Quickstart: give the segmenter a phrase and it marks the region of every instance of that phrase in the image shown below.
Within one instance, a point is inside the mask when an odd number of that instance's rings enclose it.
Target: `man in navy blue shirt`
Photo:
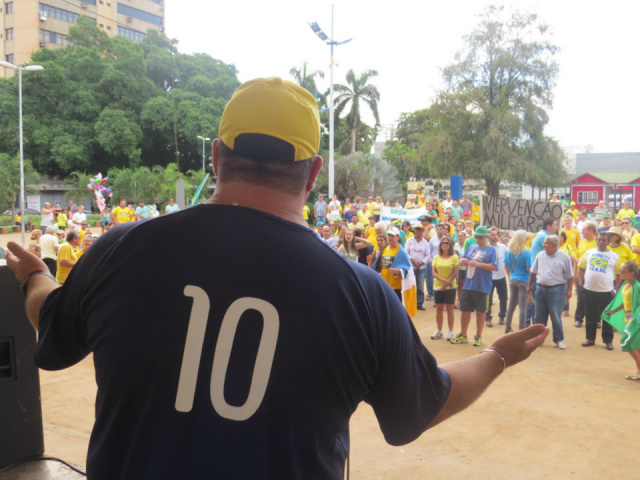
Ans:
[[[411,442],[428,429],[470,405],[505,368],[526,359],[543,341],[549,331],[540,325],[497,339],[490,348],[475,356],[440,366],[423,345],[406,311],[390,287],[373,270],[337,254],[310,230],[300,213],[323,165],[319,155],[320,125],[316,99],[299,85],[276,78],[250,80],[237,90],[226,107],[212,149],[213,168],[218,180],[216,192],[206,204],[147,221],[119,226],[104,234],[80,260],[62,287],[49,277],[45,263],[12,242],[8,264],[24,287],[28,317],[39,332],[36,363],[44,369],[62,369],[93,353],[98,388],[95,423],[90,440],[87,469],[89,479],[342,479],[348,448],[348,421],[361,401],[371,404],[386,440],[395,446]],[[175,242],[157,242],[177,231],[186,232]],[[255,229],[264,232],[258,249],[252,240]],[[163,258],[162,273],[154,268]],[[224,234],[234,224],[234,235]]]

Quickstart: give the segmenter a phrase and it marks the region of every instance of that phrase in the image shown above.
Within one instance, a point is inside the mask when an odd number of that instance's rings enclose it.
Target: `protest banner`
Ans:
[[[506,197],[494,197],[482,195],[482,217],[481,224],[488,227],[495,226],[502,230],[524,230],[535,233],[541,229],[543,220],[550,217],[556,219],[559,224],[563,214],[563,205],[559,202],[552,202],[521,199]]]
[[[396,219],[404,220],[413,221],[417,220],[421,216],[426,214],[426,208],[422,207],[414,209],[407,209],[391,207],[381,207],[381,220],[386,222],[390,222]]]

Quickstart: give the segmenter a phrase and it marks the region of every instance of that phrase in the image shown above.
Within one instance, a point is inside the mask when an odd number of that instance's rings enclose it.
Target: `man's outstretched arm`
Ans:
[[[480,354],[466,359],[444,364],[440,366],[449,373],[451,380],[451,390],[449,396],[442,409],[429,425],[430,428],[465,409],[473,403],[502,372],[506,368],[514,365],[528,358],[537,347],[542,344],[550,330],[539,323],[526,329],[501,336]]]
[[[39,327],[39,323],[40,309],[44,301],[51,292],[62,286],[49,277],[44,275],[36,275],[31,277],[27,285],[25,309],[27,317],[37,331]],[[7,246],[9,250],[7,257],[7,264],[14,274],[21,285],[31,273],[38,271],[49,271],[47,265],[39,258],[26,250],[14,242],[9,242]]]

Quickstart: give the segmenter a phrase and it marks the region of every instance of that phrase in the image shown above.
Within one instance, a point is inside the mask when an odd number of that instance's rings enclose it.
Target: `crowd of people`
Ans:
[[[327,204],[320,196],[313,209],[315,234],[309,227],[311,208],[303,208],[324,164],[319,152],[320,120],[316,98],[299,85],[277,78],[258,78],[241,84],[226,106],[219,124],[219,137],[212,142],[212,165],[218,181],[214,195],[206,203],[165,218],[119,226],[106,233],[81,259],[62,287],[54,280],[41,259],[10,241],[7,262],[23,289],[28,320],[39,331],[35,362],[40,368],[63,369],[93,353],[98,393],[86,473],[94,479],[131,478],[342,478],[349,451],[349,420],[362,400],[371,405],[387,443],[401,446],[471,405],[506,369],[526,360],[549,335],[542,314],[562,312],[554,302],[566,287],[545,282],[574,279],[573,264],[560,249],[553,219],[531,240],[527,290],[552,306],[536,310],[535,325],[496,338],[488,347],[454,362],[439,363],[423,344],[405,308],[425,308],[433,299],[442,315],[433,339],[444,338],[444,311],[450,321],[457,292],[462,315],[459,335],[454,334],[452,321],[447,336],[452,344],[467,344],[472,312],[476,314],[475,346],[482,345],[490,291],[505,292],[495,273],[507,268],[496,243],[512,244],[505,232],[473,224],[467,199],[441,211],[434,201],[414,223],[382,222],[382,198],[342,206],[335,197]],[[605,313],[612,322],[637,317],[626,306],[640,303],[630,267],[626,262],[621,270],[627,281]],[[407,284],[420,282],[412,305],[407,304]],[[258,249],[246,242],[256,230],[263,232]],[[159,257],[171,275],[159,275],[156,267]],[[624,345],[633,345],[637,334],[630,331]],[[547,270],[556,261],[564,266],[560,272]],[[532,251],[540,244],[545,251],[535,256]],[[203,261],[203,250],[216,261]],[[162,290],[162,302],[151,297]],[[175,235],[197,230],[199,235]],[[592,271],[587,267],[585,289]]]
[[[28,251],[44,261],[52,274],[60,284],[64,283],[74,265],[84,254],[99,235],[90,229],[84,205],[76,205],[72,199],[66,208],[62,208],[58,202],[53,207],[50,202],[45,202],[41,211],[40,229],[34,228],[31,220],[25,225],[30,225],[26,231],[31,233],[28,247]],[[159,216],[155,205],[147,206],[143,200],[138,201],[138,208],[122,199],[117,207],[112,210],[107,206],[100,214],[99,226],[102,234],[116,225],[136,222]],[[165,214],[173,213],[181,210],[171,197],[165,208]],[[19,225],[22,220],[18,215],[16,221]]]
[[[640,264],[640,235],[634,226],[638,219],[627,201],[617,213],[604,208],[603,201],[590,217],[571,202],[559,227],[556,219],[545,219],[539,233],[501,231],[495,227],[478,226],[470,219],[471,205],[466,194],[460,202],[449,197],[440,203],[433,192],[429,196],[422,194],[404,204],[405,209],[427,206],[427,213],[414,222],[396,220],[389,222],[380,221],[380,210],[385,204],[380,197],[369,197],[365,204],[360,196],[352,203],[349,197],[342,202],[334,194],[328,205],[321,194],[314,206],[315,227],[319,236],[333,249],[376,270],[391,286],[410,313],[425,309],[426,302],[434,301],[437,328],[430,339],[445,339],[453,344],[469,343],[468,330],[473,312],[476,319],[473,345],[481,347],[483,328],[494,326],[492,312],[495,294],[497,298],[497,319],[507,334],[513,331],[513,317],[518,307],[517,329],[523,329],[535,322],[545,324],[551,319],[554,342],[560,350],[566,349],[561,316],[569,316],[569,300],[575,287],[578,296],[574,324],[579,328],[585,324],[585,347],[595,345],[597,329],[601,329],[603,342],[607,350],[613,350],[613,327],[600,319],[619,290],[626,274],[632,276]],[[407,297],[402,294],[409,276],[416,288],[415,305],[407,305]],[[461,311],[459,332],[456,336],[454,308]],[[640,377],[640,362],[636,362],[638,373],[628,377]],[[386,202],[387,206],[402,206],[400,202]],[[444,312],[447,316],[447,330],[444,334]],[[305,220],[310,221],[309,212],[305,212]]]

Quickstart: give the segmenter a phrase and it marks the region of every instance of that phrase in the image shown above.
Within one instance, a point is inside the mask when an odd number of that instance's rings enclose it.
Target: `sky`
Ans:
[[[442,0],[296,0],[165,0],[166,30],[167,37],[179,39],[178,50],[183,53],[204,52],[237,68],[240,82],[256,77],[275,76],[293,80],[288,71],[307,62],[309,69],[325,71],[325,78],[317,81],[320,90],[329,89],[330,48],[313,33],[308,23],[316,21],[331,38],[331,14],[333,5],[333,38],[338,41],[352,39],[349,43],[335,47],[334,83],[346,83],[345,76],[349,68],[358,74],[370,68],[379,74],[371,80],[380,92],[379,110],[383,133],[398,121],[400,114],[429,107],[439,91],[443,88],[442,69],[453,62],[455,53],[464,47],[463,39],[478,23],[478,16],[488,4],[478,1]],[[503,4],[516,9],[536,13],[551,27],[550,41],[561,48],[555,58],[560,66],[547,133],[572,153],[640,152],[640,27],[640,1],[616,1],[522,0]],[[373,125],[373,117],[364,114],[364,121]]]

